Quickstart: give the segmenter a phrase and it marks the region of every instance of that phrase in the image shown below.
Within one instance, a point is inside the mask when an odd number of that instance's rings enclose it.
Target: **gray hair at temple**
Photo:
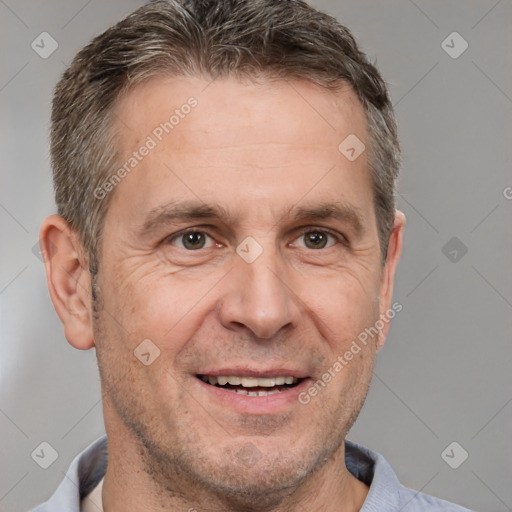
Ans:
[[[298,0],[158,0],[146,4],[94,39],[78,53],[56,86],[53,103],[51,135],[51,154],[56,202],[59,213],[78,234],[87,254],[91,273],[95,275],[98,269],[102,229],[112,193],[100,201],[93,192],[113,175],[119,164],[119,147],[113,127],[116,119],[115,107],[121,97],[136,85],[158,76],[198,76],[212,79],[232,77],[251,80],[307,80],[328,90],[335,91],[349,84],[357,94],[365,111],[369,135],[368,160],[372,178],[374,202],[382,259],[385,263],[389,238],[393,225],[395,206],[395,184],[400,164],[400,151],[394,114],[385,83],[376,68],[359,49],[350,31],[333,18]]]

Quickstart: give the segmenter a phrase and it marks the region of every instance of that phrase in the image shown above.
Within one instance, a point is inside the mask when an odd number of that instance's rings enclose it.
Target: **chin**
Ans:
[[[252,468],[238,471],[232,471],[223,475],[205,482],[219,497],[219,499],[238,511],[248,511],[275,508],[293,493],[308,476],[309,472],[306,468],[295,468],[291,472],[289,467],[263,466],[257,469]]]
[[[231,442],[230,448],[220,453],[209,453],[209,460],[203,460],[195,469],[195,478],[201,480],[201,484],[213,490],[220,500],[239,512],[275,508],[294,493],[303,483],[325,464],[339,445],[336,443],[329,447],[315,448],[309,446],[286,448],[285,442],[282,438],[276,443],[269,443],[267,438],[262,440],[242,441],[237,443]]]

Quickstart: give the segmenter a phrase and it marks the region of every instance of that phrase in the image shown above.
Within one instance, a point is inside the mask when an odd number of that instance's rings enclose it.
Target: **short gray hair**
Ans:
[[[365,110],[369,135],[368,160],[373,183],[374,202],[382,259],[384,263],[395,213],[395,184],[400,164],[400,151],[394,114],[385,83],[376,68],[359,49],[350,31],[331,17],[298,0],[156,0],[140,8],[97,37],[79,52],[56,86],[52,109],[51,152],[56,201],[59,213],[78,234],[88,255],[91,274],[97,273],[103,224],[111,196],[98,201],[94,191],[113,175],[118,164],[118,146],[112,127],[115,117],[114,108],[119,99],[134,86],[156,76],[204,76],[212,79],[230,77],[281,80],[304,79],[334,92],[347,83],[353,88]]]

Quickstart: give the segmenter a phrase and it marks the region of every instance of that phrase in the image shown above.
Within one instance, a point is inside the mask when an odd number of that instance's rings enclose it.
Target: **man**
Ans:
[[[370,384],[376,352],[382,347],[392,318],[401,305],[392,302],[394,273],[400,256],[405,218],[393,205],[400,155],[394,116],[383,80],[357,47],[349,31],[324,14],[299,1],[182,1],[149,3],[100,36],[78,54],[56,88],[52,120],[52,158],[58,212],[44,221],[41,234],[50,294],[69,341],[76,349],[96,348],[102,385],[106,434],[75,460],[54,496],[36,511],[338,511],[458,511],[466,509],[402,487],[384,457],[344,439],[362,407]]]

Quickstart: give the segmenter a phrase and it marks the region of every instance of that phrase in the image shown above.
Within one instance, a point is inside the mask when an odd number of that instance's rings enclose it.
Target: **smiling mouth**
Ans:
[[[298,378],[291,376],[282,376],[259,378],[231,376],[216,376],[198,375],[197,377],[207,384],[232,392],[247,396],[258,397],[267,396],[284,392],[297,386],[303,379]]]

